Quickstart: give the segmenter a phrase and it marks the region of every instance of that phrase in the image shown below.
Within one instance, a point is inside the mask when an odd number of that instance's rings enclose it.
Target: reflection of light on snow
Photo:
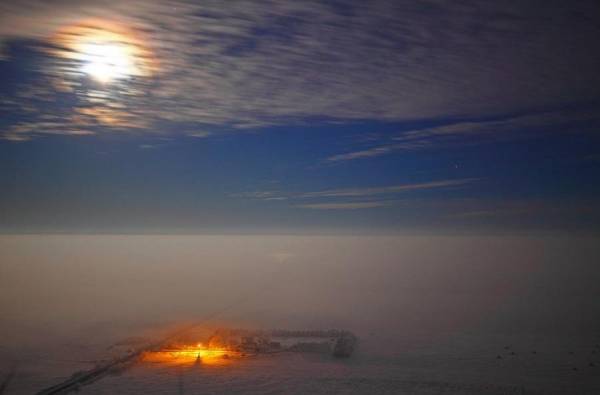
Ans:
[[[232,359],[240,356],[239,352],[223,348],[206,347],[201,343],[193,345],[176,346],[155,351],[150,351],[143,354],[142,361],[147,362],[170,364],[187,364],[200,363],[206,365],[224,365],[230,363]]]
[[[83,61],[82,71],[98,81],[103,83],[107,83],[113,80],[126,78],[136,73],[135,67],[130,54],[126,47],[122,45],[107,43],[87,43],[80,46],[80,60]]]

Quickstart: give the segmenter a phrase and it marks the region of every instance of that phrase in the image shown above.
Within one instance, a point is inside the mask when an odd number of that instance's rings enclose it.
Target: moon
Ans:
[[[56,54],[61,58],[74,61],[73,66],[65,71],[71,76],[78,74],[104,85],[108,85],[135,77],[148,77],[156,71],[156,64],[150,50],[144,45],[142,40],[134,32],[116,24],[103,21],[91,20],[64,27],[56,34],[53,41],[60,49]]]
[[[137,73],[132,57],[127,48],[122,45],[109,43],[86,43],[81,46],[80,51],[80,59],[82,60],[81,71],[97,81],[106,84],[116,80],[129,78]]]

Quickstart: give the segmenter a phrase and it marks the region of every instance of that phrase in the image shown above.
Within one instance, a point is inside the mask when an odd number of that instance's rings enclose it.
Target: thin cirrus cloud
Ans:
[[[229,197],[251,199],[265,201],[291,200],[294,207],[310,209],[353,210],[390,206],[397,201],[393,196],[417,191],[456,188],[463,187],[479,180],[474,178],[442,180],[419,183],[392,185],[380,187],[346,188],[297,193],[286,193],[279,191],[258,191],[233,194]],[[359,202],[353,199],[364,199]],[[303,202],[309,200],[308,204]]]
[[[294,205],[298,208],[320,210],[353,210],[383,207],[388,205],[392,203],[385,201],[371,201],[369,202],[360,202],[338,203],[324,203],[304,204]]]
[[[335,189],[305,193],[300,195],[301,198],[336,197],[350,197],[371,196],[389,194],[400,193],[420,190],[446,188],[462,186],[478,180],[474,178],[467,178],[469,179],[446,180],[421,183],[395,185],[382,187],[362,188]]]
[[[0,90],[0,110],[15,114],[13,124],[5,125],[0,135],[17,139],[33,138],[44,133],[42,117],[67,125],[64,130],[122,130],[155,131],[158,125],[182,123],[247,129],[320,117],[335,120],[373,120],[390,121],[498,114],[597,98],[600,93],[600,56],[595,49],[600,33],[594,20],[588,16],[597,14],[600,8],[595,0],[576,2],[580,12],[573,12],[566,2],[552,2],[540,7],[532,2],[490,1],[464,1],[457,5],[445,1],[347,2],[342,6],[315,1],[241,1],[231,2],[143,1],[138,0],[79,2],[68,0],[52,2],[33,0],[25,2],[3,2],[0,6],[0,41],[4,49],[1,62],[19,62],[19,51],[11,51],[11,46],[32,44],[33,49],[54,49],[53,35],[59,28],[83,20],[98,19],[118,23],[139,34],[156,60],[156,72],[150,77],[141,76],[117,89],[104,87],[96,92],[87,91],[68,79],[81,78],[76,69],[56,58],[49,50],[42,51],[33,68],[36,80],[21,81],[13,91]],[[16,133],[10,131],[24,115],[40,126]],[[394,151],[396,147],[361,154],[366,157]],[[81,113],[91,107],[95,111]]]
[[[550,130],[571,131],[584,131],[597,130],[597,126],[600,121],[600,112],[595,108],[590,109],[549,112],[530,114],[491,120],[453,122],[439,126],[408,130],[400,133],[385,136],[379,140],[379,145],[373,147],[332,155],[326,158],[326,162],[335,163],[382,156],[402,151],[410,151],[424,149],[441,144],[461,144],[467,137],[469,144],[480,142],[527,137],[534,133],[545,132]],[[382,140],[386,143],[382,146]]]
[[[333,155],[326,158],[326,162],[341,162],[359,159],[364,159],[377,157],[387,155],[399,151],[416,150],[425,148],[431,145],[431,141],[422,141],[417,143],[393,143],[366,149],[356,151]]]
[[[187,135],[188,137],[197,138],[206,138],[210,136],[211,134],[211,132],[205,131],[197,131],[199,132],[188,133]]]

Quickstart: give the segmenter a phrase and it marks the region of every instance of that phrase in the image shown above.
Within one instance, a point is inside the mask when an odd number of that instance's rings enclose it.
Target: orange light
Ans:
[[[200,343],[193,345],[180,345],[168,347],[157,351],[153,351],[145,352],[142,356],[142,361],[146,362],[179,365],[193,364],[212,365],[225,365],[231,363],[231,361],[241,356],[240,352],[223,348],[207,347]]]

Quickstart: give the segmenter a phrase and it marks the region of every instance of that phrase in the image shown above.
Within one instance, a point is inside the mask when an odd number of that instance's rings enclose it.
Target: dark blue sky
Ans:
[[[0,101],[0,230],[6,232],[298,232],[597,231],[600,224],[600,78],[600,57],[592,47],[600,38],[600,8],[593,2],[576,3],[547,2],[541,10],[535,2],[466,2],[459,7],[436,2],[312,3],[277,2],[270,8],[255,2],[233,2],[225,7],[191,2],[59,2],[50,8],[41,2],[30,7],[7,3],[0,7]]]

